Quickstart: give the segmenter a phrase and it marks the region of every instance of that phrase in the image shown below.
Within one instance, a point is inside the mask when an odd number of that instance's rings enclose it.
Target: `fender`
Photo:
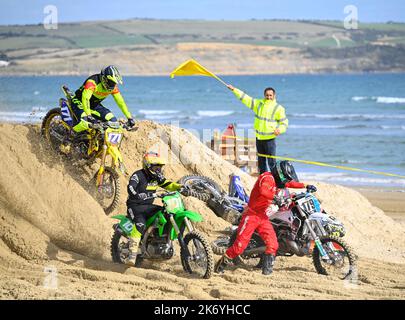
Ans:
[[[115,167],[119,167],[119,163],[122,163],[123,161],[123,159],[119,149],[118,150],[117,146],[109,145],[107,152],[110,154],[113,160],[114,164]]]
[[[198,213],[193,211],[185,210],[177,213],[176,214],[174,218],[175,218],[176,223],[181,221],[184,220],[185,217],[189,218],[190,220],[195,222],[199,222],[203,221],[203,220],[202,216]]]
[[[190,220],[195,222],[199,222],[204,221],[202,217],[199,213],[187,210],[185,210],[177,213],[174,217],[174,219],[178,227],[181,228],[182,224],[183,224],[184,218],[188,218]],[[170,231],[170,236],[171,240],[172,240],[176,239],[178,235],[176,233],[175,229],[172,227]]]
[[[69,105],[67,100],[62,98],[59,101],[60,108],[61,112],[61,117],[64,122],[71,128],[73,127],[73,120],[71,116],[71,115],[75,113],[72,113]]]
[[[136,227],[132,222],[130,219],[123,215],[118,215],[111,217],[118,220],[119,220],[119,227],[122,232],[127,236],[131,237],[132,238],[136,237],[137,238],[141,238],[142,234],[138,231]]]

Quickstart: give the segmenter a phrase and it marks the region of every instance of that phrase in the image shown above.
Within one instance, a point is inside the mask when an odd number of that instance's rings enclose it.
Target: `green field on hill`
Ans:
[[[290,21],[268,20],[234,21],[175,20],[161,20],[133,19],[135,20],[111,21],[104,21],[77,23],[59,24],[58,30],[47,30],[41,25],[13,26],[0,26],[0,50],[6,53],[13,50],[44,48],[96,48],[153,44],[169,45],[186,42],[212,42],[245,44],[300,48],[320,48],[351,47],[376,42],[390,44],[405,43],[405,24],[393,23],[364,24],[359,23],[359,30],[344,30],[343,22],[331,21]]]

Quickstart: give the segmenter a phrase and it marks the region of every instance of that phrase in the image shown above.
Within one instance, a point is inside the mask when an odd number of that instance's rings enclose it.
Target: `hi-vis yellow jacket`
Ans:
[[[286,116],[284,107],[278,104],[276,100],[256,99],[249,96],[239,89],[235,88],[233,91],[234,93],[242,102],[244,104],[254,112],[255,114],[254,128],[256,133],[256,138],[259,140],[266,140],[275,138],[274,130],[277,128],[280,130],[280,133],[285,133],[287,129],[288,125],[288,120]]]

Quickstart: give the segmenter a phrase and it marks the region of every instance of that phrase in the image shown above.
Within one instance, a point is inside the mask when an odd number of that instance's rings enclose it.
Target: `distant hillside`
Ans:
[[[8,66],[0,68],[0,74],[86,74],[99,69],[101,65],[113,62],[122,67],[127,74],[167,74],[182,60],[192,57],[214,67],[216,71],[224,74],[330,72],[405,71],[405,24],[394,23],[378,24],[359,24],[359,30],[345,30],[342,22],[332,21],[291,21],[269,20],[232,21],[171,20],[135,20],[89,22],[60,24],[57,30],[47,30],[41,25],[15,26],[0,26],[0,60],[9,62]]]

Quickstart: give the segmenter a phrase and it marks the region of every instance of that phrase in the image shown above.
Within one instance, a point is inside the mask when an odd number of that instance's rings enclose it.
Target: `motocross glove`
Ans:
[[[91,123],[90,121],[89,125],[89,129],[90,128],[101,131],[102,132],[104,132],[104,129],[102,124],[95,122],[97,123]]]
[[[147,198],[151,196],[146,193],[139,193],[138,196],[139,199],[143,201],[147,199]]]
[[[88,122],[93,123],[97,122],[97,121],[92,115],[88,115],[84,117],[84,120]]]
[[[127,122],[127,124],[129,128],[133,128],[135,126],[135,122],[133,118],[129,118]]]
[[[307,185],[306,188],[307,192],[312,193],[316,192],[317,190],[317,188],[313,185]]]
[[[283,197],[276,195],[273,198],[273,203],[280,207],[282,207],[284,203],[284,201]]]

